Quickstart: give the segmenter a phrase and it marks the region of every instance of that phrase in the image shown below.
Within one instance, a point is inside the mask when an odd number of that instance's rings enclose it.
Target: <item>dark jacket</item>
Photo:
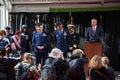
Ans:
[[[71,44],[70,47],[74,47],[73,48],[72,52],[74,49],[77,49],[79,44],[79,35],[78,34],[74,32],[75,33],[71,34],[70,35]]]
[[[88,59],[86,55],[83,55],[83,57],[81,59],[80,56],[74,55],[72,56],[71,57],[69,63],[71,62],[72,61],[76,59],[78,63],[79,64],[75,64],[74,67],[74,69],[76,65],[77,67],[76,66],[77,69],[76,70],[70,69],[68,71],[68,80],[86,80],[86,78],[84,70],[84,66],[88,61]],[[78,74],[78,76],[74,78],[74,75],[72,78],[73,73],[77,74]],[[69,64],[69,68],[71,65]],[[69,74],[72,73],[72,75]],[[75,72],[73,72],[73,71],[74,71]]]
[[[32,40],[32,44],[34,47],[34,52],[37,53],[47,53],[49,51],[50,39],[48,33],[45,31],[42,32],[42,33],[35,31],[33,34]],[[44,46],[44,49],[42,50],[37,49],[37,46]]]
[[[59,30],[54,31],[55,38],[56,46],[56,47],[65,53],[67,53],[69,48],[71,44],[69,31],[65,29],[63,29],[63,32],[59,32],[61,31]]]
[[[102,27],[97,26],[96,29],[95,33],[93,32],[92,27],[87,28],[86,39],[86,41],[104,41],[104,35]]]
[[[4,46],[5,47],[9,45],[9,44],[6,40],[0,39],[0,46]]]
[[[93,69],[95,68],[90,69],[90,80],[105,80],[109,77],[109,73],[107,69],[105,67],[101,67],[97,69]],[[105,76],[102,76],[103,74]],[[100,75],[101,73],[102,75]],[[99,73],[100,73],[100,74],[99,75]]]
[[[26,44],[25,45],[25,52],[29,52],[30,50],[30,45],[31,39],[30,34],[26,33],[28,32],[24,33],[22,31],[21,35],[25,37]]]
[[[7,58],[0,58],[0,73],[5,74],[7,76],[7,80],[15,80],[15,75],[14,66],[20,61],[18,60]],[[0,80],[5,80],[1,78],[0,78]],[[0,76],[2,76],[1,74]]]
[[[8,38],[11,44],[12,42],[12,38],[10,37],[14,36],[10,33],[11,34],[6,34],[6,38]]]
[[[58,59],[59,60],[55,63],[56,71],[57,79],[55,80],[66,80],[66,75],[65,77],[66,73],[66,72],[69,67],[69,66],[66,60]],[[51,62],[52,62],[53,59],[54,61],[54,58],[50,58],[52,57],[48,58],[50,63]],[[46,61],[47,61],[47,60],[46,59]]]
[[[108,66],[107,68],[109,76],[106,80],[115,80],[115,76],[114,71],[112,67]]]

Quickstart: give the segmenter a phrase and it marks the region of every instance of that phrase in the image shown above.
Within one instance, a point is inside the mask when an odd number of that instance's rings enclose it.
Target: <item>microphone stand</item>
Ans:
[[[93,32],[98,39],[100,39],[100,40],[102,43],[102,45],[108,47],[106,48],[111,48],[103,41],[105,40],[103,40],[94,32]]]

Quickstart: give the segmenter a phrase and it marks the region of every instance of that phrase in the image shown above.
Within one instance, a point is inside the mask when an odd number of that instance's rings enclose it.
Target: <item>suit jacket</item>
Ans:
[[[43,33],[38,32],[34,32],[33,35],[32,39],[32,43],[34,47],[34,52],[37,53],[45,53],[49,51],[50,38],[49,37],[47,32],[45,31],[41,32]],[[44,46],[44,49],[42,50],[37,49],[37,46]]]
[[[92,29],[92,27],[87,28],[86,39],[86,41],[94,41],[92,42],[97,41],[104,41],[104,33],[102,27],[97,26],[96,29],[95,33]]]

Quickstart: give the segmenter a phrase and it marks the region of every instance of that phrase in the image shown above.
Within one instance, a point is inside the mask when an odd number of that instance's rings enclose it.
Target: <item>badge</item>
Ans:
[[[26,34],[26,40],[30,39],[29,38],[28,34],[27,36]]]
[[[76,38],[76,35],[72,36],[75,38]]]
[[[62,34],[65,36],[67,36],[67,33],[65,32]]]
[[[45,37],[47,35],[44,33],[41,35]]]
[[[55,36],[58,38],[58,35]]]
[[[77,48],[77,45],[75,44],[72,46],[75,48]]]
[[[37,35],[34,36],[37,37]]]

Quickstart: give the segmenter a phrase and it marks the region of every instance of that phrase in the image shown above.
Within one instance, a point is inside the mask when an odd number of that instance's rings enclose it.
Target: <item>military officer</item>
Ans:
[[[49,36],[47,32],[43,30],[43,24],[42,23],[38,23],[37,27],[36,25],[36,30],[33,34],[32,40],[32,44],[34,47],[34,51],[36,59],[36,63],[39,64],[39,63],[44,64],[44,61],[47,59],[48,55],[49,48],[50,40]],[[42,61],[41,62],[41,60],[42,60]]]
[[[77,49],[79,44],[79,36],[75,31],[75,26],[71,24],[70,24],[67,26],[70,34],[71,45],[69,49],[70,53],[71,52],[75,49]]]
[[[10,38],[14,35],[10,33],[10,28],[11,27],[7,26],[5,27],[6,37],[7,38],[8,38],[10,42],[11,44],[12,42],[12,38]]]
[[[14,34],[10,33],[10,26],[6,26],[5,29],[5,34],[6,32],[5,36],[9,41],[10,42],[9,49],[7,52],[9,53],[7,54],[12,53],[11,45],[12,41],[12,37],[13,35]]]
[[[69,49],[71,41],[70,43],[70,36],[69,31],[63,28],[63,23],[62,22],[58,22],[57,25],[59,25],[59,29],[54,32],[56,43],[56,47],[61,50],[64,54],[64,57],[67,58],[67,53]]]

